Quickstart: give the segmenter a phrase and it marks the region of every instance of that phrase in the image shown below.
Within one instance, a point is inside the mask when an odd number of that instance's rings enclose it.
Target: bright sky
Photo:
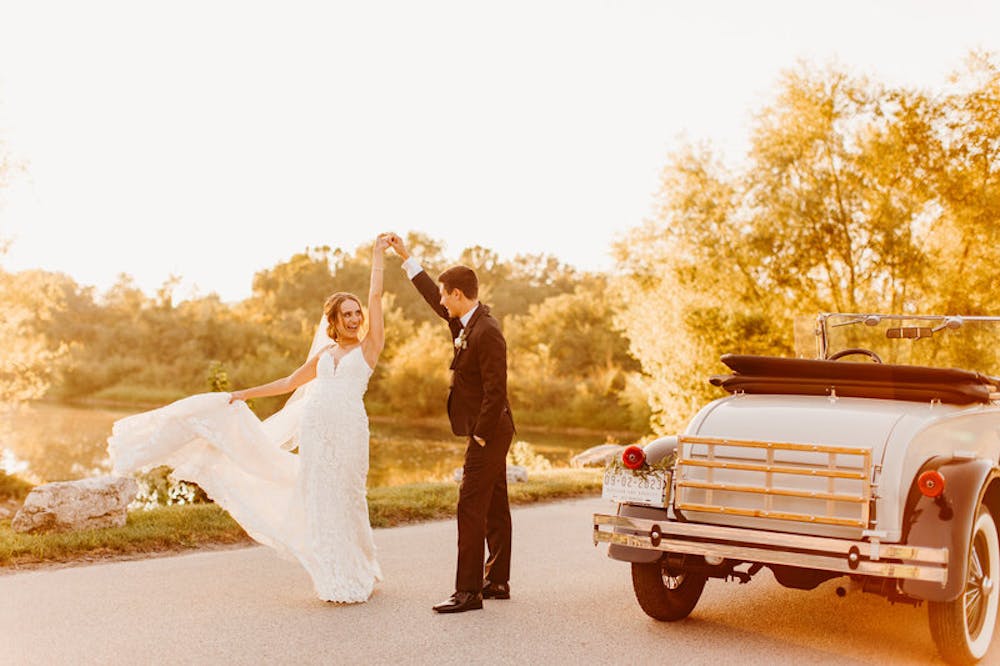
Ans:
[[[821,65],[833,61],[890,83],[939,88],[972,47],[1000,51],[1000,3],[985,0],[695,1],[563,0],[373,0],[337,2],[175,0],[171,2],[0,0],[0,140],[25,169],[1,195],[0,236],[15,240],[1,264],[9,270],[37,267],[60,271],[103,291],[124,271],[150,293],[172,273],[184,277],[178,294],[217,292],[227,301],[248,296],[253,274],[313,245],[354,248],[384,230],[418,230],[446,242],[449,255],[475,243],[493,248],[506,259],[520,253],[549,253],[584,269],[608,269],[610,242],[648,216],[665,157],[684,140],[709,140],[732,161],[744,151],[750,118],[771,96],[779,74],[802,58]]]

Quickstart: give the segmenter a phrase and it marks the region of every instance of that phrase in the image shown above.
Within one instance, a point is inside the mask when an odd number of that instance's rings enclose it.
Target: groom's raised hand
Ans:
[[[405,247],[401,237],[394,233],[388,233],[389,244],[400,258],[405,261],[409,258],[409,254]]]

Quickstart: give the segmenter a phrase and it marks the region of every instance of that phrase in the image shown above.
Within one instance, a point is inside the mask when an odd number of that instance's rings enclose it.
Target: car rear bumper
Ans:
[[[602,542],[646,550],[719,557],[738,561],[785,565],[851,574],[933,582],[944,585],[948,575],[948,549],[919,547],[881,543],[877,540],[861,541],[682,522],[600,514],[593,514],[593,541],[595,545]]]

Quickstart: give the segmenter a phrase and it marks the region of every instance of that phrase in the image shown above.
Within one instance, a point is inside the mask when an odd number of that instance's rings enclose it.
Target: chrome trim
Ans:
[[[600,514],[594,514],[593,543],[604,542],[650,550],[722,557],[746,561],[780,564],[852,574],[868,575],[946,583],[947,577],[948,550],[892,544],[878,544],[877,561],[865,558],[865,553],[872,554],[872,542],[829,538],[671,521],[665,517],[662,521]],[[905,560],[901,563],[884,562],[884,558]],[[602,526],[613,527],[614,531],[600,530]],[[849,558],[853,553],[856,557],[853,566]],[[657,546],[651,543],[655,531]],[[619,532],[622,528],[635,533]]]

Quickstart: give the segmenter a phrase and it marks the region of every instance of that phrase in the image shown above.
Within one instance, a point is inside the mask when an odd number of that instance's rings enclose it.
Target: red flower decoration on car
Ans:
[[[624,450],[622,456],[622,463],[629,469],[636,470],[643,466],[645,462],[645,454],[642,448],[636,445],[631,445]]]

